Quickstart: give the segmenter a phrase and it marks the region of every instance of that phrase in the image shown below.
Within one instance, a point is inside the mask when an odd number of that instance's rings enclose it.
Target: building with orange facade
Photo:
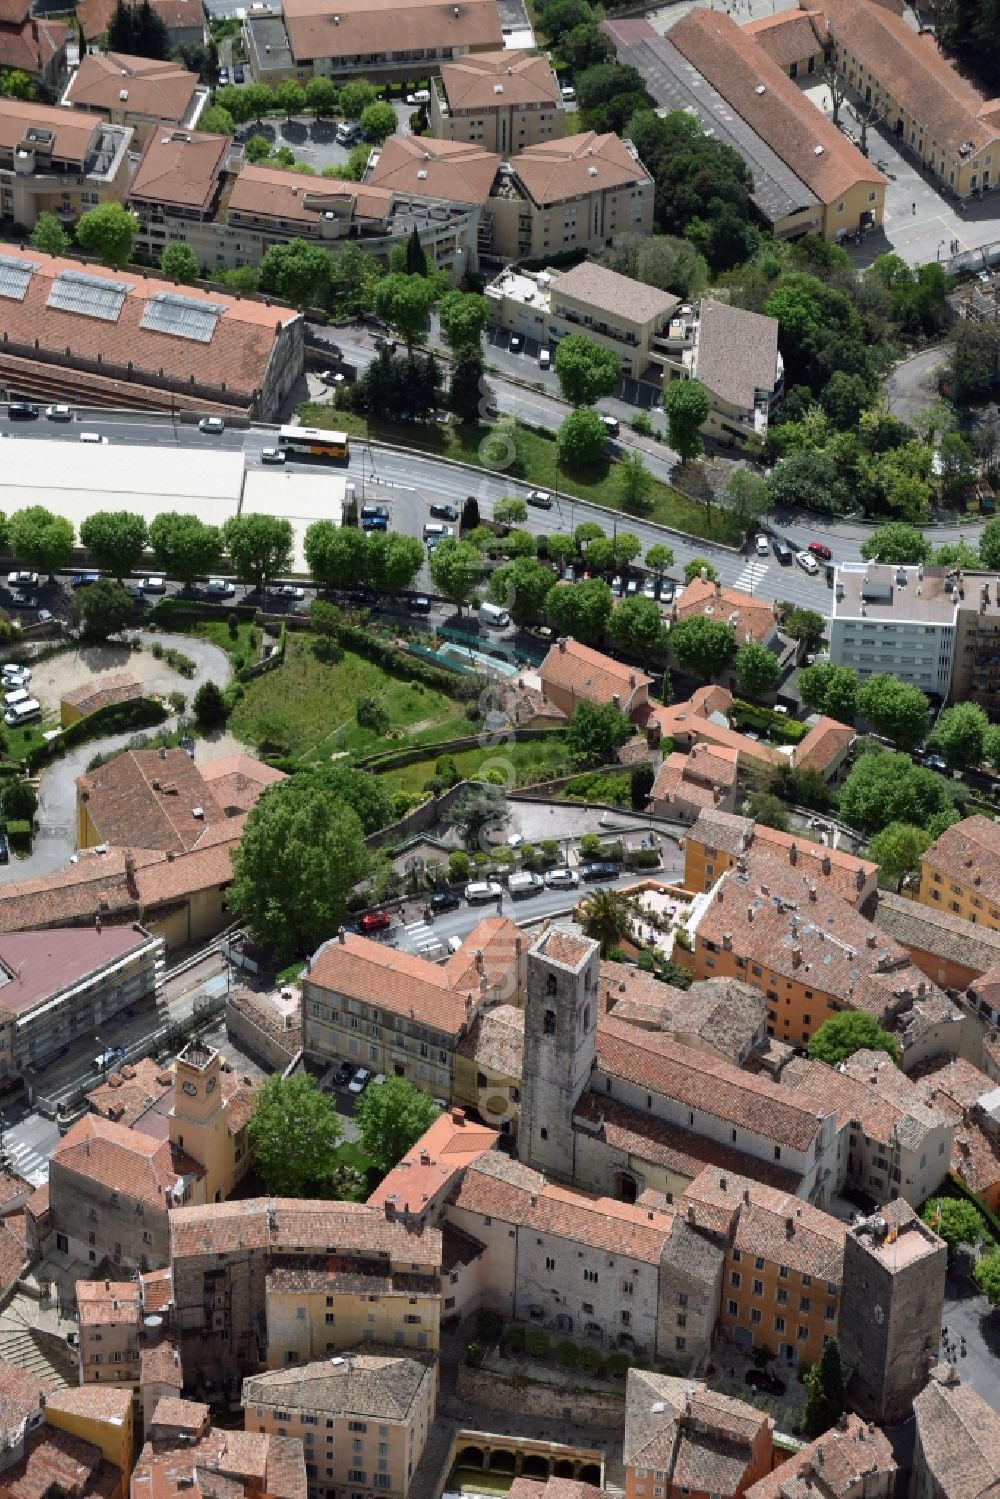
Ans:
[[[693,892],[709,890],[722,873],[737,866],[741,859],[753,852],[773,853],[785,859],[803,877],[807,877],[821,891],[830,891],[860,909],[877,890],[878,866],[873,862],[756,823],[751,819],[712,808],[703,811],[686,836],[684,887]]]
[[[703,1383],[634,1368],[628,1372],[623,1458],[626,1478],[625,1499],[737,1499],[752,1484],[770,1472],[773,1459],[773,1420],[765,1413],[740,1400],[707,1389]]]
[[[972,923],[1000,931],[1000,825],[980,814],[952,825],[922,855],[920,878],[916,898],[923,905],[950,912]]]

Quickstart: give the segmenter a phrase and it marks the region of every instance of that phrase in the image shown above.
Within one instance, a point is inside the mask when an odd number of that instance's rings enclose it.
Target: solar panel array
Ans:
[[[111,322],[117,322],[126,296],[132,288],[128,283],[112,281],[73,271],[60,272],[54,281],[47,302],[48,307]]]
[[[12,300],[23,301],[30,283],[32,274],[38,267],[37,263],[0,255],[0,296]]]
[[[173,293],[156,293],[146,302],[140,325],[145,330],[158,332],[203,343],[209,343],[213,336],[217,323],[225,308],[219,304],[205,303]]]

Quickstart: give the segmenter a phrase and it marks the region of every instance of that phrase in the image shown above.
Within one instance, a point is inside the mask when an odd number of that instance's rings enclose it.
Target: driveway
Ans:
[[[124,673],[139,679],[149,694],[166,697],[173,691],[180,691],[190,698],[195,689],[192,680],[177,673],[163,660],[153,656],[150,650],[132,651],[122,646],[110,644],[87,646],[49,658],[33,669],[31,689],[42,705],[43,711],[58,715],[60,699],[63,694],[88,683],[98,685],[102,677]],[[196,660],[195,647],[203,643],[184,637],[175,637],[178,650]],[[207,648],[228,664],[228,658],[214,647]],[[158,634],[147,639],[167,640]]]
[[[19,881],[47,874],[65,865],[76,850],[76,781],[96,754],[126,747],[136,735],[133,730],[78,746],[43,770],[40,777],[35,841],[31,855],[0,867],[0,882]],[[62,671],[64,687],[85,680],[81,663],[95,673],[130,668],[156,691],[184,690],[189,699],[205,681],[212,680],[222,687],[229,681],[230,665],[227,654],[210,643],[187,636],[139,633],[147,648],[154,640],[185,653],[197,663],[194,678],[181,678],[145,650],[135,654],[113,646],[89,647],[40,665],[31,683],[43,682],[47,673],[50,681],[46,690],[51,694]],[[63,669],[62,662],[75,663],[75,676],[69,667]],[[162,673],[163,688],[152,686]],[[144,673],[148,662],[149,676]]]

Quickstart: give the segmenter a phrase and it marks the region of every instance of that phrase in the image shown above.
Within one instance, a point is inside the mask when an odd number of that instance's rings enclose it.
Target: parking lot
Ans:
[[[560,386],[553,367],[544,371],[539,364],[539,354],[542,347],[538,340],[513,334],[504,328],[489,327],[486,334],[488,347],[487,361],[503,374],[541,386],[554,397],[560,397]],[[630,407],[652,408],[661,397],[660,387],[624,375],[614,398]],[[510,347],[512,335],[519,346],[514,349]]]
[[[338,120],[316,119],[310,116],[296,116],[289,119],[269,118],[259,122],[251,121],[237,127],[236,140],[245,141],[255,135],[263,136],[274,149],[285,146],[293,151],[297,161],[312,166],[318,174],[328,167],[346,165],[352,148],[337,145],[336,138]],[[409,118],[413,108],[397,98],[390,101],[397,115],[397,135],[410,134]],[[247,71],[246,80],[250,82],[250,75]]]

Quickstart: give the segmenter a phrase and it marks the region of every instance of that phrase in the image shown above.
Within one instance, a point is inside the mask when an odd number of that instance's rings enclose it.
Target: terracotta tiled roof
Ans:
[[[663,760],[650,793],[651,799],[655,802],[677,800],[708,809],[716,805],[715,787],[725,791],[731,789],[737,782],[739,756],[735,749],[696,743],[689,753],[673,752]]]
[[[522,1077],[524,1029],[524,1010],[512,1005],[502,1004],[490,1008],[477,1017],[469,1032],[459,1043],[458,1053],[476,1062],[479,1068],[488,1074],[518,1080]]]
[[[161,1385],[177,1390],[179,1394],[183,1387],[183,1368],[180,1353],[172,1337],[166,1336],[153,1343],[143,1343],[140,1347],[140,1385]]]
[[[638,323],[664,323],[681,303],[675,295],[616,272],[588,259],[564,271],[555,272],[551,281],[551,299],[554,307],[561,294],[583,301],[596,310],[612,313]]]
[[[724,714],[733,696],[721,687],[700,688],[686,703],[653,708],[647,718],[658,726],[664,738],[690,740],[737,752],[741,764],[754,762],[772,767],[789,764],[789,757],[762,741],[755,741],[728,727],[725,721],[717,722],[711,715]]]
[[[196,845],[206,825],[224,822],[225,814],[202,773],[183,749],[131,750],[77,779],[78,793],[103,842],[118,846],[132,846],[185,852]]]
[[[451,1200],[457,1208],[553,1235],[655,1265],[671,1232],[672,1220],[608,1198],[592,1197],[548,1184],[542,1175],[494,1151],[470,1165]]]
[[[247,163],[241,168],[229,193],[228,206],[229,213],[277,219],[316,226],[324,207],[351,205],[352,217],[385,222],[393,202],[392,192],[354,183],[317,179],[304,183],[302,178],[282,169]]]
[[[860,183],[884,190],[885,178],[760,48],[748,46],[739,26],[727,15],[700,9],[689,13],[669,29],[669,39],[824,204],[833,204]]]
[[[336,1202],[270,1198],[235,1201],[176,1209],[170,1214],[171,1260],[255,1249],[293,1249],[301,1245],[308,1251],[347,1254],[386,1251],[392,1264],[440,1264],[441,1231],[430,1228],[415,1229],[386,1218],[384,1212],[364,1205]]]
[[[46,1399],[46,1409],[68,1414],[95,1418],[122,1424],[131,1417],[132,1393],[128,1389],[89,1384],[82,1387],[70,1387],[53,1391]]]
[[[480,991],[480,978],[485,975],[488,989],[492,994],[515,970],[519,952],[526,940],[520,929],[514,921],[501,915],[482,918],[465,937],[459,950],[447,959],[443,967],[449,987],[463,994]],[[516,998],[516,993],[511,985],[511,993],[504,997]]]
[[[433,1361],[412,1354],[364,1348],[333,1364],[329,1359],[256,1375],[243,1381],[243,1402],[246,1407],[261,1405],[284,1410],[333,1416],[347,1414],[384,1421],[408,1421],[435,1381]]]
[[[537,670],[544,691],[549,692],[553,687],[573,693],[581,699],[600,705],[611,703],[615,695],[619,698],[622,711],[627,713],[634,695],[639,687],[648,686],[653,679],[628,665],[567,637],[552,647]]]
[[[514,176],[536,205],[543,206],[607,190],[642,184],[645,190],[652,190],[652,180],[641,162],[618,136],[588,131],[574,136],[538,143],[527,148],[511,161]]]
[[[823,774],[844,755],[856,738],[854,728],[822,715],[795,748],[793,759],[794,768],[798,771],[813,769]]]
[[[551,1477],[544,1481],[539,1481],[519,1476],[513,1480],[508,1492],[509,1499],[605,1499],[605,1491],[582,1481],[561,1477]]]
[[[869,1139],[890,1144],[896,1138],[911,1150],[920,1150],[929,1132],[946,1127],[949,1116],[942,1110],[929,1105],[927,1092],[901,1071],[882,1053],[862,1050],[836,1068],[800,1057],[789,1063],[782,1074],[782,1083],[789,1091],[800,1090],[818,1105],[837,1114],[839,1128],[848,1127],[853,1119],[858,1120]]]
[[[26,1211],[29,1217],[37,1221],[47,1213],[50,1207],[49,1186],[47,1182],[36,1188],[29,1198],[26,1204]]]
[[[95,360],[99,352],[106,363],[125,370],[131,363],[134,383],[140,386],[147,375],[189,386],[193,351],[196,347],[200,382],[220,392],[225,384],[227,401],[248,399],[261,387],[279,329],[300,316],[291,309],[266,306],[264,302],[215,291],[208,293],[186,285],[183,298],[201,305],[223,308],[208,342],[204,343],[141,326],[150,300],[163,294],[178,295],[175,285],[155,276],[114,271],[67,258],[50,257],[32,248],[7,245],[3,255],[36,265],[22,301],[3,298],[3,324],[11,344],[30,347],[35,345],[61,358],[69,344],[80,357]],[[128,286],[116,321],[47,306],[54,279],[67,271]],[[54,109],[60,133],[81,119],[90,130],[104,127],[68,109]],[[0,99],[0,125],[6,102]]]
[[[198,0],[151,0],[152,7],[170,30],[176,31],[194,29],[204,26],[204,13]],[[76,11],[83,27],[85,38],[88,42],[105,34],[113,13],[115,0],[82,0]]]
[[[803,838],[801,834],[791,834],[757,824],[750,819],[712,809],[701,813],[688,834],[688,844],[696,843],[706,848],[720,850],[733,857],[745,854],[749,869],[756,859],[769,862],[766,867],[774,873],[777,860],[788,866],[788,875],[807,880],[856,906],[872,885],[879,871],[876,864],[840,850],[835,850]]]
[[[153,1427],[167,1427],[177,1430],[200,1432],[204,1430],[209,1421],[210,1409],[207,1404],[170,1397],[161,1397],[154,1410],[151,1423]]]
[[[778,1191],[750,1178],[734,1178],[710,1166],[685,1190],[684,1201],[733,1209],[736,1224],[731,1246],[744,1253],[763,1257],[772,1264],[783,1265],[840,1287],[843,1273],[844,1242],[848,1231],[847,1225],[796,1196]]]
[[[1000,1416],[968,1385],[962,1382],[955,1367],[945,1363],[932,1370],[927,1385],[913,1400],[917,1440],[930,1476],[930,1491],[949,1499],[991,1499],[1000,1489]]]
[[[874,923],[908,950],[931,954],[975,972],[985,979],[990,970],[1000,963],[1000,932],[968,921],[948,911],[924,905],[902,895],[880,890],[876,909],[873,915]]]
[[[556,926],[549,929],[540,936],[533,945],[533,951],[564,966],[576,969],[593,955],[597,945],[594,941],[577,936]]]
[[[220,181],[232,144],[230,137],[185,130],[153,130],[148,137],[129,189],[129,198],[137,201],[208,210],[219,188]]]
[[[429,48],[431,55],[449,56],[454,49],[474,51],[502,46],[502,31],[494,0],[464,0],[457,14],[453,5],[442,0],[397,0],[390,10],[373,0],[338,0],[337,21],[323,0],[284,0],[284,17],[294,59],[352,58],[360,54],[422,52]]]
[[[142,684],[134,677],[125,672],[95,676],[81,686],[62,695],[61,702],[77,708],[85,716],[103,707],[140,698],[143,694]]]
[[[40,16],[22,19],[19,24],[0,25],[0,67],[26,71],[30,77],[41,75],[64,49],[71,34],[70,28],[65,23]],[[13,10],[25,9],[19,0]]]
[[[102,128],[102,122],[76,114],[67,109],[0,97],[0,146],[11,153],[22,141],[25,131],[33,126],[52,132],[51,152],[53,157],[72,163],[82,172],[90,155],[94,138]],[[5,297],[4,302],[5,322],[17,304]],[[37,252],[31,250],[31,257],[37,259]]]
[[[703,580],[699,577],[694,579],[685,588],[673,611],[679,620],[697,616],[705,616],[717,623],[726,623],[731,621],[738,644],[743,644],[747,635],[752,636],[754,641],[761,643],[776,630],[776,621],[772,607],[740,591],[710,580]],[[706,304],[702,303],[702,314],[704,318]]]
[[[513,49],[508,51],[469,54],[453,62],[443,64],[440,71],[450,112],[490,113],[496,109],[534,105],[562,108],[559,84],[546,56]]]
[[[493,1150],[499,1137],[496,1132],[468,1120],[461,1109],[442,1112],[416,1144],[388,1174],[368,1199],[369,1206],[382,1207],[391,1202],[394,1211],[419,1216],[431,1202],[447,1191],[456,1177],[485,1152]]]
[[[148,116],[167,122],[182,123],[192,106],[198,85],[198,76],[171,62],[111,52],[106,54],[86,53],[70,82],[68,102],[72,107],[85,107],[108,114],[112,112]]]
[[[975,1194],[983,1196],[992,1193],[1000,1182],[1000,1142],[986,1096],[995,1093],[997,1085],[991,1078],[963,1058],[938,1056],[918,1065],[911,1076],[931,1107],[951,1121],[955,1127],[950,1154],[950,1167]]]
[[[17,1366],[0,1360],[0,1437],[13,1443],[17,1438],[26,1421],[39,1412],[44,1398],[57,1387],[53,1381],[34,1374]]]
[[[142,1115],[174,1085],[173,1073],[150,1058],[142,1058],[133,1064],[126,1065],[118,1072],[113,1073],[86,1096],[91,1111],[131,1128]]]
[[[173,1274],[170,1266],[155,1270],[143,1273],[140,1277],[140,1285],[143,1310],[147,1313],[158,1313],[173,1302]]]
[[[798,63],[823,52],[831,43],[825,18],[820,12],[809,10],[792,10],[774,15],[765,16],[744,24],[742,28],[773,61],[786,70],[794,63]]]
[[[171,1206],[173,1194],[181,1187],[184,1178],[204,1176],[204,1168],[181,1150],[172,1147],[168,1140],[160,1140],[92,1114],[82,1117],[50,1151],[50,1166],[56,1166],[59,1173],[71,1173],[110,1190],[121,1190],[126,1196],[162,1211]]]
[[[993,903],[1000,903],[1000,824],[978,814],[951,825],[922,856],[922,867],[938,872],[966,888],[973,890],[984,899]]]
[[[736,979],[708,979],[695,982],[687,991],[679,990],[625,963],[601,962],[599,982],[603,997],[602,1010],[620,1021],[671,1034],[680,1042],[692,1037],[725,1059],[742,1065],[766,1029],[767,1004],[763,995],[755,986]]]
[[[701,1382],[634,1369],[628,1372],[623,1460],[627,1468],[639,1466],[661,1470],[671,1486],[728,1497],[737,1494],[746,1480],[755,1441],[767,1431],[771,1418],[744,1402],[707,1389]]]
[[[126,1282],[88,1281],[81,1280],[76,1282],[77,1315],[80,1327],[104,1326],[138,1324],[141,1313],[141,1298],[139,1284],[133,1281]]]
[[[810,1444],[798,1450],[793,1456],[747,1490],[748,1499],[813,1499],[818,1489],[831,1499],[844,1499],[857,1493],[861,1474],[895,1474],[896,1465],[888,1439],[878,1427],[870,1426],[852,1413],[844,1416],[836,1426]]]
[[[598,1021],[598,1067],[602,1073],[623,1078],[747,1130],[765,1140],[773,1140],[800,1151],[811,1148],[820,1127],[813,1104],[788,1098],[788,1092],[768,1079],[748,1074],[731,1064],[658,1035],[650,1035],[611,1016]]]
[[[46,1499],[54,1493],[73,1496],[73,1499],[85,1499],[86,1495],[110,1494],[121,1481],[121,1473],[103,1459],[100,1448],[65,1431],[46,1425],[27,1436],[25,1457],[4,1471],[3,1486],[8,1499]]]
[[[0,0],[0,25],[6,26],[19,24],[26,19],[31,8],[31,0]]]
[[[394,135],[388,138],[381,147],[377,161],[366,180],[373,185],[418,196],[472,204],[486,204],[500,165],[500,157],[476,145],[424,137]]]

